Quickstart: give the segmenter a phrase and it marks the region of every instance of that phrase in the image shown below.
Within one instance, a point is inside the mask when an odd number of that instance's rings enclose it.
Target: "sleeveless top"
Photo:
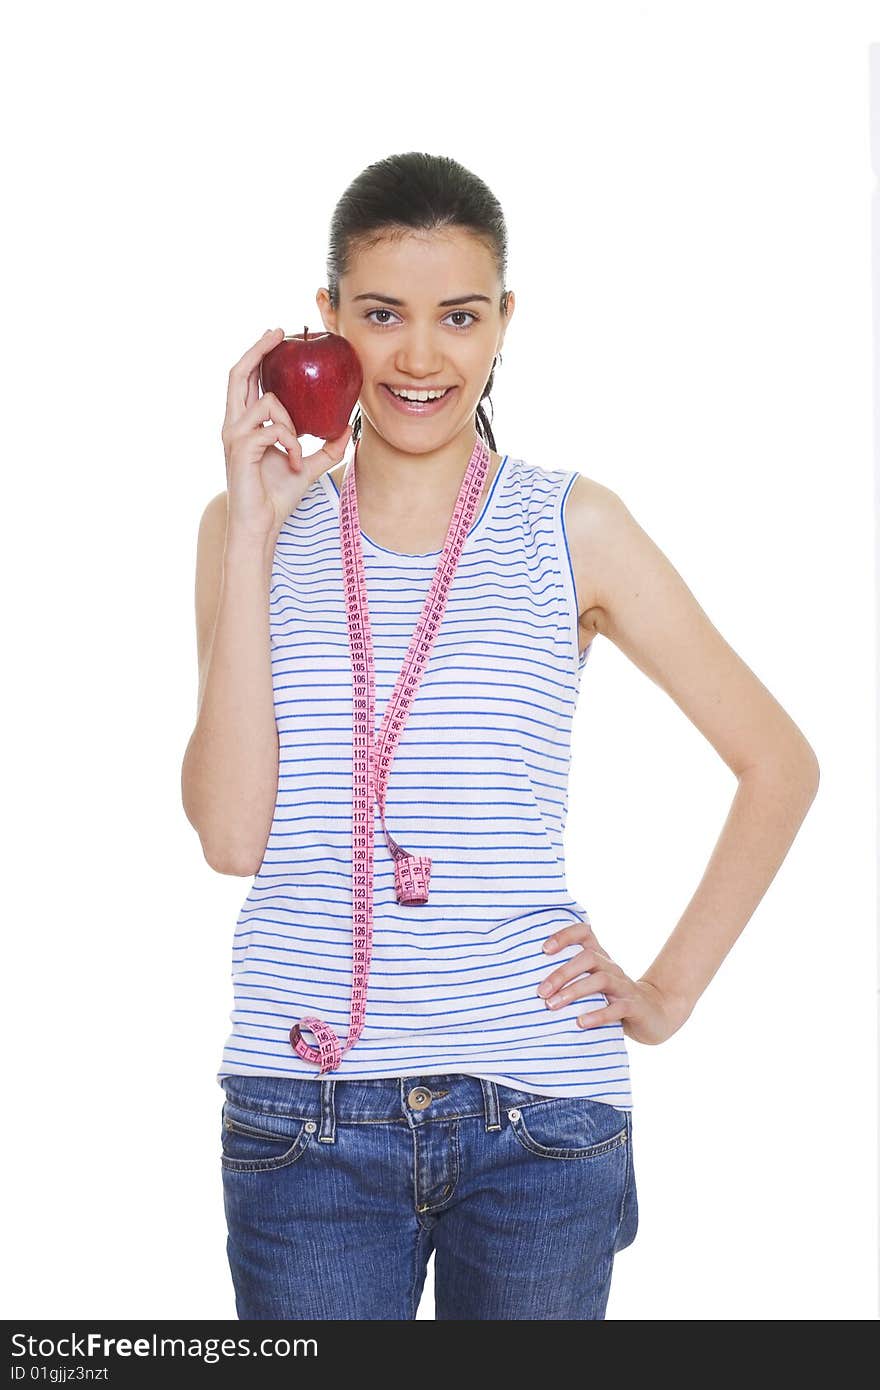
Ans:
[[[506,455],[465,540],[443,618],[392,763],[385,796],[389,834],[409,852],[432,856],[429,902],[416,907],[397,904],[393,864],[375,807],[373,942],[363,1034],[327,1077],[364,1079],[466,1073],[540,1095],[594,1098],[624,1111],[632,1109],[628,1052],[621,1021],[583,1030],[576,1018],[608,1002],[598,991],[551,1011],[535,991],[552,970],[584,948],[578,941],[547,955],[541,945],[553,932],[590,915],[567,890],[564,845],[572,719],[589,651],[579,656],[577,601],[562,509],[576,471],[546,470]],[[275,548],[269,598],[271,664],[280,754],[276,806],[264,857],[238,916],[233,942],[231,1023],[217,1080],[232,1074],[321,1078],[317,1067],[293,1053],[288,1030],[306,1014],[321,1016],[347,1041],[351,999],[352,679],[339,530],[339,491],[326,473],[315,480],[280,531]],[[379,726],[441,552],[402,554],[378,545],[361,532],[375,665],[375,729]]]

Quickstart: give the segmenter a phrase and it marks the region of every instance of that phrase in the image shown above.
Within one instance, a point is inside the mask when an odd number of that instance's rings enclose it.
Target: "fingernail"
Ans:
[[[550,952],[556,949],[556,944],[554,940],[549,940],[545,942],[542,949],[546,952]]]

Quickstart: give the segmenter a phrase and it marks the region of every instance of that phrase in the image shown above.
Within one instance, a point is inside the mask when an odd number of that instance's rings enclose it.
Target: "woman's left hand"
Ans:
[[[665,1041],[677,1031],[689,1015],[682,1002],[670,999],[656,986],[645,980],[633,980],[602,949],[589,924],[580,920],[548,937],[544,950],[550,951],[575,942],[584,942],[583,949],[565,961],[542,982],[537,991],[551,1009],[601,992],[607,996],[608,1005],[578,1016],[578,1027],[590,1028],[621,1020],[625,1034],[638,1042],[656,1044]]]

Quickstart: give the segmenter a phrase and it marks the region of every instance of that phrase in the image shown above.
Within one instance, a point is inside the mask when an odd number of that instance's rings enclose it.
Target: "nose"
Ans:
[[[429,331],[413,330],[405,345],[401,345],[395,357],[395,368],[403,378],[437,380],[442,373],[443,359],[442,354],[438,353]]]

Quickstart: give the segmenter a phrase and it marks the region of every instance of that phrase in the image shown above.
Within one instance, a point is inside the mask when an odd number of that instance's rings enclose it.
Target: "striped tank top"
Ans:
[[[552,969],[584,948],[575,942],[548,956],[541,947],[551,933],[590,915],[567,889],[563,839],[567,809],[571,726],[587,656],[578,654],[578,607],[562,509],[577,472],[543,469],[506,455],[466,537],[443,618],[393,760],[386,792],[387,830],[408,852],[432,856],[429,902],[417,907],[397,904],[393,864],[375,807],[373,944],[363,1033],[330,1076],[342,1079],[466,1073],[540,1095],[586,1097],[631,1111],[629,1059],[621,1021],[582,1030],[576,1017],[608,1003],[599,991],[550,1011],[535,991]],[[349,1030],[352,976],[352,679],[339,530],[339,491],[327,473],[316,479],[279,532],[274,554],[269,601],[271,664],[280,754],[276,806],[264,857],[240,910],[233,939],[231,1024],[216,1080],[233,1074],[320,1078],[319,1069],[292,1051],[288,1030],[306,1014],[326,1019],[344,1044]],[[375,665],[375,726],[377,731],[441,553],[403,554],[380,546],[361,532]]]

